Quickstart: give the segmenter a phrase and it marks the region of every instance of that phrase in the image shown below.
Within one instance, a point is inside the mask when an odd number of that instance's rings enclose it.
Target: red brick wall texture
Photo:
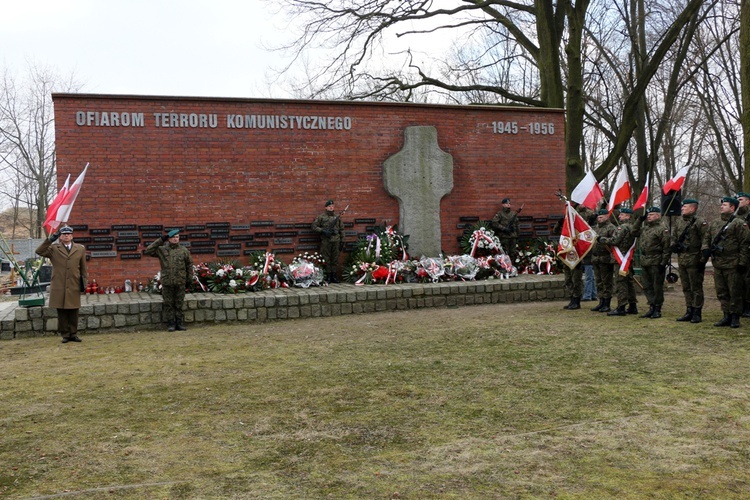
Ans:
[[[183,240],[190,242],[194,262],[210,261],[256,250],[276,250],[287,263],[298,252],[317,248],[317,241],[308,226],[331,197],[339,210],[351,205],[343,218],[350,243],[377,223],[398,224],[399,202],[385,191],[382,178],[383,161],[401,150],[406,126],[436,126],[440,148],[454,157],[454,189],[441,202],[442,247],[446,253],[461,253],[458,240],[466,224],[491,218],[500,207],[500,198],[511,197],[515,208],[524,204],[522,226],[526,236],[546,236],[550,216],[562,214],[562,206],[553,193],[564,184],[564,113],[558,110],[485,106],[460,106],[351,102],[169,97],[77,94],[54,94],[58,187],[70,173],[72,182],[88,162],[90,166],[69,222],[77,229],[75,239],[88,247],[90,276],[103,286],[121,285],[125,278],[147,281],[159,268],[157,260],[139,254],[164,228],[181,227]]]

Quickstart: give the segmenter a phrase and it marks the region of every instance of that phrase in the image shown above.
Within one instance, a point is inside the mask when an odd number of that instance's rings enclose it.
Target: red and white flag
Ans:
[[[72,208],[79,193],[89,164],[87,163],[83,171],[70,187],[60,205],[59,205],[55,219],[58,223],[62,224],[68,221]]]
[[[604,194],[595,178],[593,172],[589,171],[573,191],[570,198],[571,200],[589,208],[595,210],[600,200],[604,198]]]
[[[633,207],[634,211],[639,209],[645,207],[648,201],[649,187],[650,173],[647,173],[645,183],[643,189],[634,206]]]
[[[69,174],[63,186],[49,205],[43,226],[48,234],[50,234],[54,232],[60,224],[56,219],[59,207],[68,192],[70,175]]]
[[[629,200],[631,195],[631,190],[626,168],[621,168],[617,178],[615,184],[608,206],[608,210],[611,214],[616,205]]]
[[[637,241],[637,237],[633,243],[629,250],[623,255],[621,251],[618,247],[612,247],[612,252],[616,261],[619,265],[619,275],[626,276],[632,264],[633,258],[635,253],[635,249]]]
[[[591,249],[596,238],[596,234],[588,224],[574,208],[567,202],[562,229],[557,250],[557,255],[562,262],[572,269],[582,260]]]
[[[664,184],[663,188],[663,192],[665,195],[672,191],[679,191],[684,183],[689,168],[690,167],[686,166],[678,171],[676,175]]]

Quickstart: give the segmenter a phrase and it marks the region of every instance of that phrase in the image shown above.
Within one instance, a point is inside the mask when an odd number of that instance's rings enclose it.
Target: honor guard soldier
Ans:
[[[639,246],[641,251],[640,262],[642,273],[643,288],[649,305],[649,311],[640,317],[644,318],[661,318],[661,312],[664,299],[664,285],[666,270],[671,254],[670,248],[671,244],[669,229],[661,219],[661,209],[657,207],[650,207],[645,215],[646,221],[642,226],[638,235]]]
[[[505,198],[501,201],[502,207],[500,210],[493,218],[490,225],[498,238],[503,248],[514,264],[517,256],[517,241],[519,229],[519,225],[518,212],[511,210],[511,199]]]
[[[596,287],[599,298],[599,304],[590,310],[598,312],[607,312],[611,311],[611,301],[613,290],[614,278],[615,260],[610,247],[599,240],[599,237],[612,238],[616,228],[612,222],[608,209],[600,209],[597,213],[597,226],[594,228],[597,235],[597,239],[591,252],[596,282]]]
[[[703,285],[706,260],[702,255],[701,248],[707,228],[707,222],[696,214],[699,203],[696,199],[687,198],[682,200],[681,211],[681,217],[675,220],[672,228],[671,239],[671,252],[677,255],[678,270],[686,306],[685,314],[676,320],[683,322],[700,323],[702,319],[702,310],[704,303],[704,296]]]
[[[623,316],[627,314],[638,314],[636,293],[632,268],[629,268],[624,276],[618,272],[615,286],[618,303],[617,308],[607,313],[608,316]],[[635,239],[634,232],[640,229],[640,224],[636,226],[631,222],[631,218],[633,211],[629,208],[621,208],[618,216],[619,220],[619,224],[611,237],[597,237],[597,242],[603,243],[613,247],[618,247],[623,257],[632,246]],[[626,303],[628,307],[626,311]]]
[[[158,258],[160,263],[163,306],[163,315],[168,325],[168,331],[172,332],[176,330],[185,331],[183,307],[186,291],[193,279],[193,268],[191,256],[187,248],[179,244],[180,238],[179,229],[172,229],[169,233],[158,238],[145,249],[144,254]]]
[[[344,240],[344,230],[340,215],[334,215],[335,204],[333,200],[328,200],[325,204],[325,211],[316,217],[312,225],[312,229],[321,235],[321,243],[320,252],[326,266],[326,278],[329,283],[338,283],[337,270],[340,250],[342,249]]]

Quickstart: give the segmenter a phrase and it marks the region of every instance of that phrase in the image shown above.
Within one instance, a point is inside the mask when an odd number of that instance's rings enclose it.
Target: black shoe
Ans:
[[[82,342],[82,340],[78,337],[74,335],[74,336],[62,339],[62,343],[75,342]]]
[[[598,305],[592,308],[591,307],[591,311],[597,312],[601,310],[601,309],[604,305],[604,299],[600,299]]]
[[[184,325],[180,322],[177,322],[175,326],[175,329],[178,331],[185,331],[187,330]]]
[[[693,308],[693,312],[692,317],[690,320],[691,323],[701,323],[702,321],[702,308]]]
[[[568,310],[574,310],[579,309],[581,308],[580,303],[580,297],[574,297],[568,307],[567,306]]]
[[[169,322],[168,325],[168,332],[174,332],[176,327],[174,322]]]
[[[607,313],[611,311],[611,297],[604,300],[602,307],[598,311],[602,313]]]
[[[644,318],[652,318],[655,312],[655,306],[651,305],[650,306],[649,311],[639,317]]]
[[[619,306],[615,309],[608,312],[606,316],[626,316],[627,314],[624,304],[623,306]]]
[[[572,308],[571,307],[574,301],[574,300],[571,296],[569,303],[567,305],[563,307],[564,310],[568,310]]]
[[[734,314],[731,314],[731,320],[730,327],[733,328],[739,328],[740,326],[740,315],[736,313],[732,313]]]
[[[731,322],[731,318],[729,314],[724,314],[723,318],[714,324],[713,326],[718,327],[723,327],[730,326]]]
[[[627,311],[626,309],[626,314],[638,314],[638,312],[637,305],[634,303],[630,303],[632,304],[629,304]]]
[[[694,312],[695,308],[688,306],[684,315],[676,319],[676,321],[681,322],[691,321],[694,316]]]
[[[661,307],[660,305],[658,306],[654,306],[654,311],[651,317],[651,319],[657,319],[662,317],[661,311]]]

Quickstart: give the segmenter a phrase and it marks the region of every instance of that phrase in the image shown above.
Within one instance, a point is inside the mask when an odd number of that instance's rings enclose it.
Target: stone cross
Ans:
[[[421,256],[437,257],[441,252],[440,200],[453,190],[453,157],[439,148],[436,128],[432,126],[410,126],[405,129],[405,139],[403,149],[384,161],[383,170],[384,186],[387,192],[399,200],[399,231],[409,236],[409,254],[416,258]]]

